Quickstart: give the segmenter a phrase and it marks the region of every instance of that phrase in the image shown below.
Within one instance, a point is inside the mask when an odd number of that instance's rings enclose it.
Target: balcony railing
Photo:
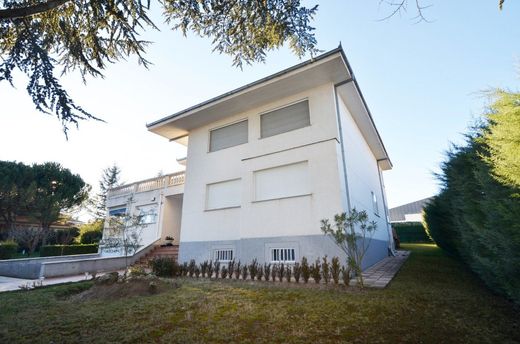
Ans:
[[[119,196],[127,194],[136,193],[154,190],[163,188],[168,187],[180,185],[184,184],[185,178],[185,172],[183,171],[167,175],[144,180],[130,184],[123,185],[109,190],[108,197],[112,197]]]

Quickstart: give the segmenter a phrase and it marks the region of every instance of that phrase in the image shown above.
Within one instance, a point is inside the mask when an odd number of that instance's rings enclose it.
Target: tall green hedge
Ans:
[[[443,164],[440,179],[442,186],[441,192],[425,207],[425,220],[428,232],[440,247],[458,257],[465,263],[493,290],[506,296],[520,304],[520,188],[505,184],[495,177],[485,158],[491,154],[481,136],[489,129],[484,126],[467,137],[467,142],[465,146],[454,147]],[[516,130],[520,131],[520,122]]]
[[[8,240],[9,241],[4,241],[0,242],[0,259],[9,259],[13,257],[16,253],[18,248],[18,244],[16,242]]]
[[[41,257],[55,256],[72,255],[83,254],[98,253],[98,244],[81,244],[79,245],[46,245],[41,247],[40,254]]]
[[[401,243],[427,243],[432,242],[431,238],[428,235],[424,227],[421,223],[392,223],[392,227],[396,230],[397,235]]]

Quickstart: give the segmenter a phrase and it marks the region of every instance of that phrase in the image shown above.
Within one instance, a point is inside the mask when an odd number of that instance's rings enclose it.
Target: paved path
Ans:
[[[397,251],[397,255],[385,258],[372,266],[363,272],[364,283],[366,287],[379,288],[385,288],[395,276],[401,267],[408,258],[410,253],[409,251]],[[356,284],[355,278],[351,282],[351,286]]]
[[[39,284],[40,280],[36,279],[23,279],[1,276],[0,277],[0,292],[10,291],[15,290],[21,290],[20,286],[25,286],[32,287],[34,282]],[[50,278],[42,280],[42,285],[50,285],[71,282],[85,281],[86,277],[83,273],[82,275],[77,275],[60,277]],[[88,275],[89,280],[92,276]]]

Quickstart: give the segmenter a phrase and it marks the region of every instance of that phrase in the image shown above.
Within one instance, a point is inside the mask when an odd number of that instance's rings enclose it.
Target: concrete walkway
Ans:
[[[10,291],[15,290],[20,290],[22,286],[26,286],[32,288],[33,284],[39,285],[40,281],[39,279],[23,279],[1,276],[0,277],[0,292]],[[41,280],[43,286],[72,282],[84,281],[84,280],[93,278],[90,274],[86,279],[85,273],[81,275],[77,275],[51,278]]]
[[[401,267],[408,258],[410,253],[409,251],[397,251],[397,255],[388,257],[380,261],[369,268],[363,272],[364,283],[366,287],[379,288],[385,288],[395,276]],[[351,285],[355,285],[356,282],[355,278],[351,280]]]

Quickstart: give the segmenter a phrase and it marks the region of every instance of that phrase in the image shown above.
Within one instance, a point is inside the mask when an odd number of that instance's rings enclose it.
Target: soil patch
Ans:
[[[155,278],[143,278],[141,279],[130,279],[126,281],[120,281],[110,284],[95,284],[90,288],[78,294],[72,296],[68,299],[74,302],[78,301],[101,300],[110,300],[133,297],[136,296],[147,296],[159,294],[178,287],[180,286],[174,282],[168,282]]]

